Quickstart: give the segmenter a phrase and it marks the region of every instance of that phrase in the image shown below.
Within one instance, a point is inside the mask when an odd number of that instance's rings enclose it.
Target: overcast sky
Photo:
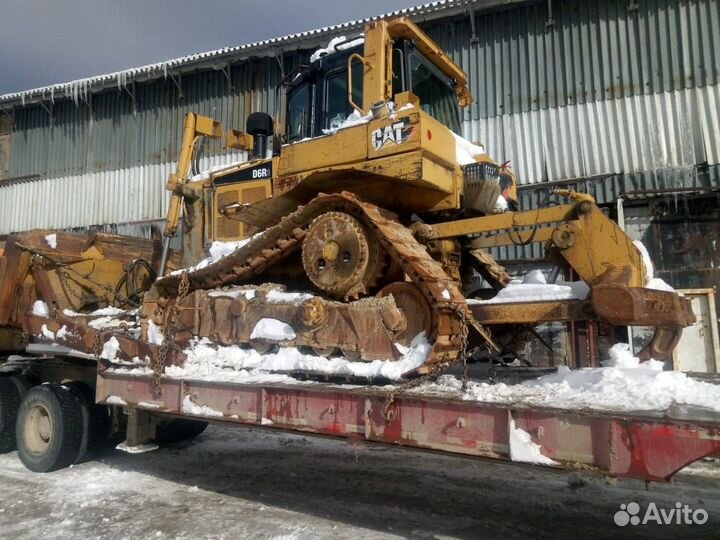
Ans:
[[[2,0],[0,20],[0,94],[8,93],[120,70],[199,52],[243,44],[352,20],[424,3],[423,0]]]

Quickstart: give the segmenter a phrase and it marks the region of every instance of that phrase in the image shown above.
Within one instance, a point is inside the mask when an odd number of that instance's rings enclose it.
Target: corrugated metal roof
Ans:
[[[0,107],[49,100],[53,102],[61,98],[72,98],[76,103],[87,98],[92,93],[115,86],[120,90],[132,82],[146,81],[161,78],[167,79],[169,74],[211,67],[220,68],[241,60],[259,56],[275,54],[284,51],[315,46],[326,41],[328,36],[357,29],[372,21],[403,15],[417,21],[421,20],[426,21],[435,18],[463,12],[469,8],[482,9],[522,2],[528,0],[440,0],[371,17],[257,42],[200,53],[125,70],[0,96]]]

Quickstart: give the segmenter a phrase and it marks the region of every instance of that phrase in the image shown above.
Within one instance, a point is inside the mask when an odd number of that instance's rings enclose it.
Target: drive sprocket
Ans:
[[[336,297],[348,300],[357,298],[368,293],[381,274],[385,256],[379,242],[358,219],[346,213],[333,211],[325,213],[315,218],[308,229],[302,247],[302,262],[307,275],[314,285]]]

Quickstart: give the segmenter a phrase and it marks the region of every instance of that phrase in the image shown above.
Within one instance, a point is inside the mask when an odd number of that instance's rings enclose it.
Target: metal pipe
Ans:
[[[164,236],[162,253],[161,256],[160,264],[157,275],[159,277],[163,277],[164,275],[167,263],[169,252],[170,243],[172,239],[172,236]]]

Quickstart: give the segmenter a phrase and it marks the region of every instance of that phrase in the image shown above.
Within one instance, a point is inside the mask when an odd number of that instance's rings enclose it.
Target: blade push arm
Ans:
[[[169,203],[164,231],[164,238],[163,249],[158,276],[164,275],[168,257],[170,241],[176,235],[181,215],[183,196],[183,187],[187,182],[193,157],[199,140],[203,136],[211,138],[221,138],[223,134],[222,124],[210,118],[198,115],[194,113],[188,113],[185,118],[182,142],[176,172],[169,176],[166,187],[172,194]]]
[[[668,357],[678,342],[683,328],[694,323],[695,319],[689,300],[673,291],[658,290],[646,288],[646,264],[640,251],[623,230],[597,207],[590,196],[562,190],[557,194],[575,199],[573,204],[558,205],[521,212],[512,212],[423,226],[416,229],[418,236],[428,241],[472,235],[482,235],[470,241],[469,247],[473,249],[545,241],[548,260],[571,267],[591,288],[590,302],[566,301],[538,302],[510,305],[497,304],[480,306],[476,314],[481,322],[502,320],[504,324],[525,324],[535,320],[569,320],[592,317],[620,326],[651,326],[656,328],[655,336],[639,355],[643,359]],[[585,310],[585,304],[591,309],[591,314]]]

